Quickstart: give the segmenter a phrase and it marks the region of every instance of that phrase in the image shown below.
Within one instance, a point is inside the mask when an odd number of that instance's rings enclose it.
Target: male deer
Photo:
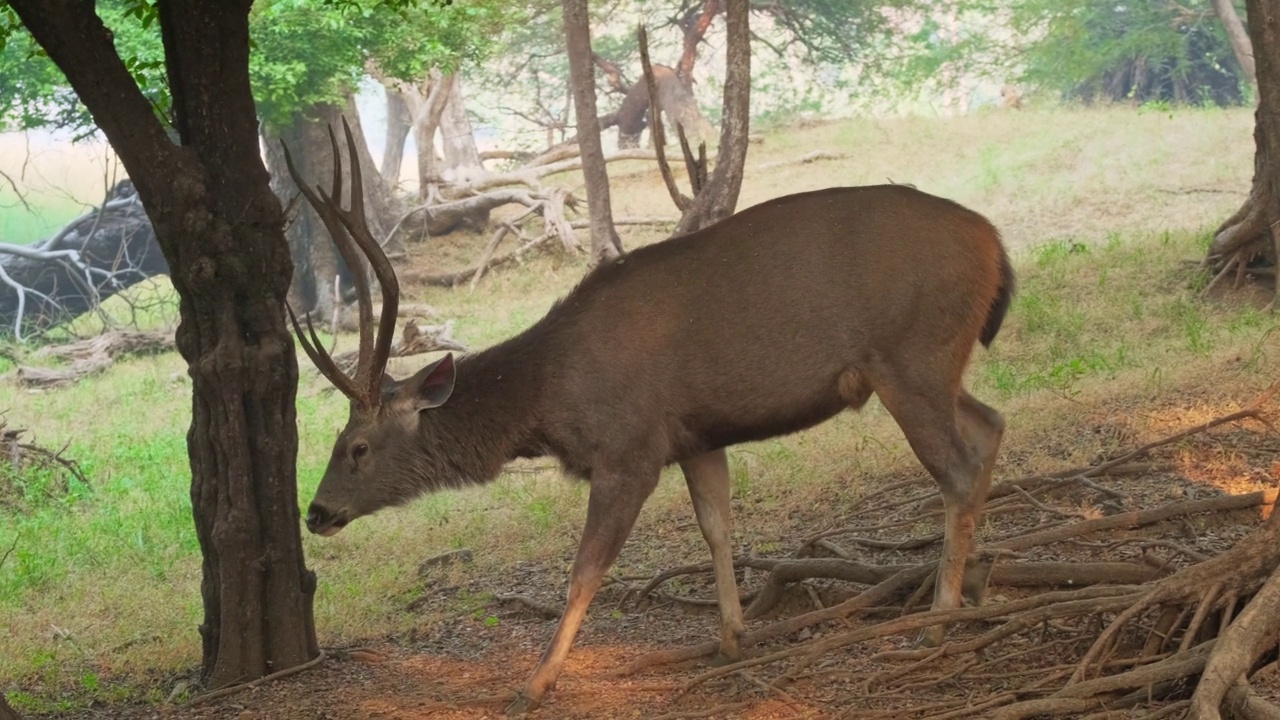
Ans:
[[[295,330],[315,365],[351,399],[349,422],[339,436],[305,521],[310,532],[331,536],[353,520],[435,490],[491,482],[513,458],[554,455],[568,473],[590,481],[587,518],[570,578],[567,604],[551,643],[510,711],[519,713],[537,706],[553,687],[588,607],[666,464],[680,463],[713,563],[721,620],[720,656],[739,659],[744,627],[731,559],[728,446],[793,433],[865,403],[874,391],[897,422],[919,460],[937,482],[945,502],[945,535],[933,603],[935,610],[960,607],[964,569],[1003,431],[1002,417],[962,389],[962,376],[975,343],[994,340],[1009,304],[1015,281],[998,232],[985,218],[959,205],[904,186],[836,188],[782,197],[751,208],[700,231],[642,248],[593,270],[533,327],[487,350],[454,359],[450,353],[400,382],[384,374],[397,306],[397,282],[389,263],[364,223],[359,166],[352,160],[352,209],[341,209],[341,171],[335,170],[332,193],[318,197],[293,173],[357,276],[361,317],[360,358],[354,378],[345,375],[294,319]],[[371,335],[370,294],[356,248],[368,258],[382,288],[383,309],[376,340]],[[940,643],[943,627],[926,630],[925,641]]]

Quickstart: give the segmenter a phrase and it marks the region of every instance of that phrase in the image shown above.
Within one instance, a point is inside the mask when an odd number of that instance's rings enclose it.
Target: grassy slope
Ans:
[[[990,215],[1018,252],[1021,291],[1000,339],[989,353],[977,353],[971,376],[976,393],[1004,410],[1010,423],[1000,475],[1085,461],[1115,441],[1079,430],[1092,422],[1123,423],[1129,436],[1159,433],[1249,395],[1275,375],[1276,320],[1247,307],[1200,302],[1187,260],[1200,258],[1207,231],[1243,199],[1252,166],[1251,114],[1246,110],[1150,112],[1110,109],[987,114],[951,120],[913,118],[776,129],[750,151],[742,206],[787,192],[833,185],[899,181],[958,200]],[[0,568],[0,644],[0,689],[17,682],[32,689],[87,688],[68,702],[113,697],[102,677],[186,668],[198,661],[198,551],[189,519],[184,433],[188,421],[189,383],[178,357],[131,360],[75,388],[31,395],[0,385],[0,403],[11,425],[28,427],[43,445],[70,443],[68,454],[83,461],[92,486],[34,501],[22,515],[0,510],[0,554],[14,546]],[[359,523],[333,539],[306,538],[308,556],[320,579],[315,612],[324,645],[384,634],[432,621],[403,612],[421,559],[454,546],[476,549],[476,572],[489,572],[523,558],[566,569],[584,512],[585,489],[541,465],[505,477],[491,487],[439,495]],[[815,431],[732,450],[739,542],[765,552],[793,536],[798,517],[811,529],[839,519],[814,510],[815,499],[837,509],[886,475],[918,472],[896,428],[874,402],[862,414],[841,416]],[[544,257],[486,278],[477,292],[409,289],[405,300],[427,302],[458,321],[456,335],[476,347],[492,343],[531,323],[584,272],[578,258]],[[619,562],[631,572],[705,556],[681,482],[667,477],[642,515],[638,536]],[[309,499],[346,405],[306,371],[300,391],[300,495]],[[660,181],[641,163],[613,166],[617,216],[671,214]],[[473,261],[483,240],[453,235],[419,251],[414,263],[451,267]],[[816,149],[846,155],[839,160],[761,168]],[[628,246],[657,239],[659,232],[625,233]],[[400,374],[422,363],[411,359],[391,369]]]

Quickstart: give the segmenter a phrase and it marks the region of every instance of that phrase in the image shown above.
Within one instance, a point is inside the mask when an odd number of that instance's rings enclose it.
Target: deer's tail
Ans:
[[[984,347],[989,347],[997,335],[1010,305],[1015,289],[1016,282],[1007,252],[1001,246],[1000,257],[1000,272],[1001,276],[1000,285],[989,309],[986,321],[979,339]]]

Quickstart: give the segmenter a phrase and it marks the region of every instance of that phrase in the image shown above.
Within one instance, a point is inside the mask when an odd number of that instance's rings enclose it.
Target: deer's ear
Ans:
[[[439,407],[447,401],[453,392],[456,374],[453,356],[451,352],[443,358],[423,368],[406,384],[406,390],[411,390],[415,409],[419,411]]]
[[[381,380],[381,391],[384,395],[395,391],[398,387],[400,383],[393,378],[389,373],[383,372]]]

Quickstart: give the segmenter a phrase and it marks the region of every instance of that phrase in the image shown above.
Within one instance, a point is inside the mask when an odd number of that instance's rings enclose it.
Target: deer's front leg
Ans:
[[[725,449],[719,449],[702,454],[681,463],[694,506],[697,519],[712,556],[719,609],[721,614],[721,646],[713,664],[725,664],[741,658],[741,638],[746,633],[732,559],[731,530],[731,494],[729,469]]]
[[[641,507],[658,482],[660,469],[655,468],[640,472],[593,472],[586,523],[571,573],[567,603],[554,636],[530,678],[516,700],[507,710],[507,715],[519,715],[538,707],[546,694],[555,684],[591,601],[601,584],[605,574],[618,555],[634,524]]]

